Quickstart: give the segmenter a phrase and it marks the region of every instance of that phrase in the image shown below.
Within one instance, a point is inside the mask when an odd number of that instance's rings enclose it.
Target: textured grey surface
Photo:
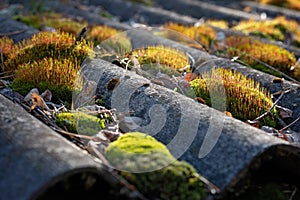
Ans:
[[[292,118],[287,120],[287,123],[291,122],[300,116],[300,89],[299,85],[293,83],[285,80],[282,84],[277,83],[273,83],[274,76],[270,75],[248,67],[239,64],[223,58],[218,58],[205,52],[192,48],[170,40],[166,38],[162,39],[152,35],[150,32],[140,29],[136,30],[129,31],[127,35],[131,40],[132,45],[133,49],[147,46],[156,45],[163,45],[172,47],[183,51],[187,53],[194,58],[195,62],[194,66],[200,74],[204,71],[209,70],[213,67],[217,66],[231,69],[236,70],[246,75],[247,77],[252,78],[266,88],[272,93],[277,92],[284,88],[286,89],[291,88],[294,90],[292,92],[285,94],[283,98],[279,101],[279,105],[286,107],[292,110],[293,114]],[[300,132],[300,121],[297,122],[290,128],[295,131]],[[185,38],[181,36],[181,43],[185,42]],[[274,100],[275,101],[278,96],[277,94]],[[175,38],[176,33],[175,35],[171,38]]]
[[[39,31],[22,23],[11,19],[8,17],[4,15],[0,15],[0,20],[1,34],[6,34],[16,42],[22,41],[24,39],[30,38],[32,35],[38,32]],[[18,32],[19,30],[19,33],[15,34],[13,33],[17,31]]]
[[[128,21],[132,20],[136,22],[151,25],[159,25],[170,22],[170,21],[179,23],[188,24],[192,24],[198,21],[197,20],[188,16],[181,15],[158,7],[151,7],[138,4],[129,1],[121,0],[108,1],[104,0],[89,0],[87,4],[94,5],[101,5],[112,14],[116,16],[120,16],[122,21]]]
[[[261,166],[255,162],[260,159],[260,154],[269,155],[269,148],[280,147],[279,149],[290,149],[296,154],[295,157],[299,158],[299,149],[289,145],[284,141],[267,135],[261,131],[235,119],[227,117],[222,113],[206,106],[195,102],[191,99],[163,87],[151,83],[146,79],[137,75],[132,72],[124,70],[105,61],[96,59],[89,63],[86,63],[82,69],[85,79],[98,84],[96,92],[104,97],[108,106],[123,108],[120,112],[133,111],[134,115],[143,119],[142,126],[136,130],[147,132],[152,135],[160,141],[167,145],[172,154],[192,164],[202,175],[221,189],[228,189],[246,177],[248,168],[254,164]],[[201,146],[209,148],[209,143],[214,143],[215,140],[216,144],[206,156],[199,158],[199,153]],[[112,78],[119,78],[121,83],[112,91],[107,89],[107,85]],[[153,108],[158,105],[165,109],[159,113],[153,113]],[[272,160],[276,160],[276,153],[285,152],[282,150],[272,150]],[[204,140],[210,133],[210,142],[203,144]],[[218,139],[218,127],[221,127],[221,134]],[[294,168],[294,174],[300,175]],[[161,121],[165,122],[161,127]],[[295,162],[297,159],[288,162]]]
[[[171,10],[178,13],[185,15],[188,15],[199,19],[203,17],[205,18],[214,19],[218,19],[230,21],[238,21],[252,18],[255,19],[259,19],[259,15],[254,14],[250,14],[242,11],[211,4],[206,2],[193,0],[175,0],[177,1],[169,0],[154,0],[155,3],[159,6],[163,7],[164,9]]]
[[[21,200],[36,198],[49,188],[72,177],[84,175],[83,177],[89,174],[96,177],[102,177],[103,181],[109,185],[110,180],[114,180],[108,172],[103,168],[101,163],[97,162],[77,147],[58,134],[52,131],[51,129],[29,114],[24,110],[1,95],[0,96],[0,192],[0,199]],[[73,185],[85,187],[84,183],[75,178]]]

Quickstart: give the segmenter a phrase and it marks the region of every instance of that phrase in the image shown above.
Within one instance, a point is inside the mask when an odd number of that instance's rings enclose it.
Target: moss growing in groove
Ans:
[[[296,58],[294,54],[282,48],[275,45],[271,44],[264,43],[249,37],[235,36],[231,36],[226,38],[225,42],[228,47],[227,54],[232,57],[237,56],[242,60],[252,67],[258,69],[267,73],[270,73],[270,69],[266,67],[262,67],[262,65],[257,60],[261,61],[268,64],[282,72],[287,74],[293,76],[293,71],[290,70],[292,66],[296,63]],[[270,74],[279,75],[273,72]],[[294,78],[299,78],[298,76]]]
[[[49,88],[53,94],[53,100],[59,100],[71,102],[72,88],[78,71],[83,60],[88,56],[92,56],[92,44],[85,41],[76,42],[74,37],[66,33],[56,33],[42,32],[35,35],[31,38],[20,43],[14,45],[4,61],[4,63],[2,67],[4,71],[12,71],[16,75],[11,86],[14,90],[19,92],[24,95],[33,88],[36,87],[41,91]]]
[[[105,119],[99,119],[98,117],[86,114],[81,112],[71,113],[64,112],[62,113],[58,113],[56,116],[56,124],[62,128],[66,128],[69,132],[83,134],[88,135],[92,135],[90,136],[97,134],[100,130],[105,128]]]
[[[188,56],[183,52],[173,48],[157,45],[159,46],[150,46],[146,48],[137,49],[129,53],[133,56],[137,56],[140,64],[142,65],[154,63],[156,65],[159,63],[165,70],[169,68],[169,72],[170,70],[174,73],[180,69],[191,66],[190,65]]]
[[[7,37],[3,37],[1,38],[0,39],[0,55],[1,53],[0,64],[1,68],[0,69],[4,71],[4,65],[3,67],[4,62],[7,58],[9,54],[13,49],[14,41],[11,39]]]
[[[32,36],[33,37],[29,39],[14,45],[12,50],[10,54],[8,54],[7,58],[4,62],[3,68],[8,71],[17,69],[21,65],[25,63],[29,63],[35,61],[40,60],[46,57],[50,57],[60,59],[67,59],[71,57],[76,58],[79,64],[92,52],[92,44],[85,41],[76,42],[74,37],[67,33],[47,32],[40,32]]]
[[[20,15],[14,16],[14,19],[21,21],[26,24],[34,27],[38,29],[42,30],[44,25],[45,26],[52,27],[59,31],[69,33],[75,36],[82,28],[88,26],[87,22],[83,21],[77,21],[71,18],[67,18],[62,15],[58,13],[55,13],[51,12],[49,13],[24,15]]]
[[[297,10],[300,11],[300,5],[298,0],[259,0],[260,3],[264,4],[268,4],[277,6],[284,7]]]
[[[94,42],[95,46],[96,45],[107,39],[108,39],[113,36],[122,32],[118,30],[107,26],[105,25],[97,25],[92,27],[87,36],[88,39]]]
[[[174,199],[183,200],[187,199],[196,200],[203,199],[205,195],[205,187],[200,179],[200,175],[196,173],[195,169],[192,166],[185,162],[180,162],[175,159],[164,145],[148,135],[137,132],[131,132],[123,135],[109,145],[106,150],[106,156],[109,162],[118,169],[124,170],[126,171],[120,171],[120,174],[131,183],[137,187],[139,191],[140,191],[149,198],[158,198],[163,200],[167,199],[176,200]],[[137,173],[125,172],[128,171],[147,171],[142,173]],[[152,170],[158,168],[161,168],[154,171]]]
[[[255,83],[254,80],[248,78],[244,75],[235,71],[233,73],[230,69],[217,68],[211,70],[213,71],[203,73],[201,78],[197,78],[190,82],[191,87],[195,93],[197,97],[201,97],[206,101],[208,105],[211,105],[210,92],[218,92],[220,87],[224,87],[226,94],[226,105],[227,109],[232,115],[234,117],[243,121],[252,120],[259,116],[271,108],[273,104],[272,100],[270,96],[265,89],[260,87],[259,83]],[[276,110],[273,110],[271,116],[265,117],[264,124],[274,127],[276,126]],[[208,85],[211,91],[207,90]]]
[[[217,37],[217,33],[216,32],[210,25],[204,24],[201,25],[197,27],[193,26],[186,26],[174,23],[168,23],[170,24],[166,24],[165,27],[166,28],[179,32],[199,42],[199,43],[207,48],[209,48],[211,44],[215,42]]]
[[[297,21],[293,20],[286,19],[284,16],[278,16],[277,18],[259,21],[251,20],[242,21],[237,25],[232,28],[235,30],[242,31],[242,32],[247,34],[254,35],[271,40],[278,40],[287,42],[289,41],[293,44],[299,47],[300,43],[300,30],[298,29],[298,25]],[[293,37],[292,35],[294,35],[294,39]]]

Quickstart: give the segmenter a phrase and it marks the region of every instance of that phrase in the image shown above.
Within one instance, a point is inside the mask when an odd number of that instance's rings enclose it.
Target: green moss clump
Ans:
[[[224,87],[226,94],[226,105],[227,109],[232,115],[234,117],[243,121],[252,120],[259,116],[271,108],[273,104],[270,94],[268,94],[266,90],[260,87],[259,83],[255,83],[254,80],[250,79],[238,72],[233,72],[229,69],[217,68],[218,69],[213,69],[210,73],[208,72],[203,73],[201,78],[198,78],[190,82],[191,87],[194,91],[197,97],[201,97],[206,101],[208,105],[211,105],[210,92],[215,92],[218,93],[220,88]],[[265,124],[274,127],[276,126],[276,110],[273,110],[271,114],[275,116],[267,116],[265,119]],[[209,86],[210,90],[208,90],[207,86]]]
[[[176,200],[174,199],[183,200],[187,199],[196,200],[203,199],[205,192],[204,185],[200,179],[200,175],[196,173],[195,169],[192,166],[185,162],[179,162],[171,155],[166,146],[159,142],[149,135],[137,132],[131,132],[123,135],[109,145],[106,150],[106,156],[111,165],[120,170],[120,174],[131,183],[137,187],[143,194],[150,198],[158,198],[163,200],[167,199]]]
[[[81,112],[71,113],[64,112],[62,113],[58,113],[56,116],[56,124],[62,128],[66,128],[69,132],[82,134],[87,135],[92,135],[90,136],[97,134],[101,129],[105,128],[104,119],[99,119],[98,117],[86,114]]]
[[[261,61],[268,64],[282,72],[287,74],[293,76],[293,72],[289,69],[296,63],[296,58],[294,54],[282,48],[272,44],[263,43],[258,40],[248,37],[235,36],[231,36],[225,39],[225,44],[229,47],[227,51],[228,55],[232,57],[237,56],[242,60],[252,67],[263,71],[267,73],[271,71],[267,67],[262,68],[261,64],[257,60]],[[278,75],[273,73],[272,73],[274,75]]]

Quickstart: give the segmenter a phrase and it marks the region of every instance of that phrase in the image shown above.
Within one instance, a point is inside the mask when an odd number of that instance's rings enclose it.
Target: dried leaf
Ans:
[[[36,93],[32,93],[31,95],[32,101],[32,105],[30,111],[31,111],[37,106],[38,106],[44,110],[49,110],[48,106],[45,103],[42,97]]]
[[[32,99],[32,95],[33,93],[38,94],[39,94],[39,92],[37,88],[32,88],[34,89],[31,89],[29,93],[24,97],[24,101],[27,102],[31,101]]]

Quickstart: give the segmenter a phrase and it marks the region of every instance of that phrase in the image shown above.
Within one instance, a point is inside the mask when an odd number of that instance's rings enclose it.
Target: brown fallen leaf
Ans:
[[[36,106],[38,106],[44,110],[49,110],[48,106],[46,104],[41,96],[36,93],[32,93],[31,96],[32,100],[32,104],[30,109],[29,112],[30,112],[34,109],[35,109]]]

